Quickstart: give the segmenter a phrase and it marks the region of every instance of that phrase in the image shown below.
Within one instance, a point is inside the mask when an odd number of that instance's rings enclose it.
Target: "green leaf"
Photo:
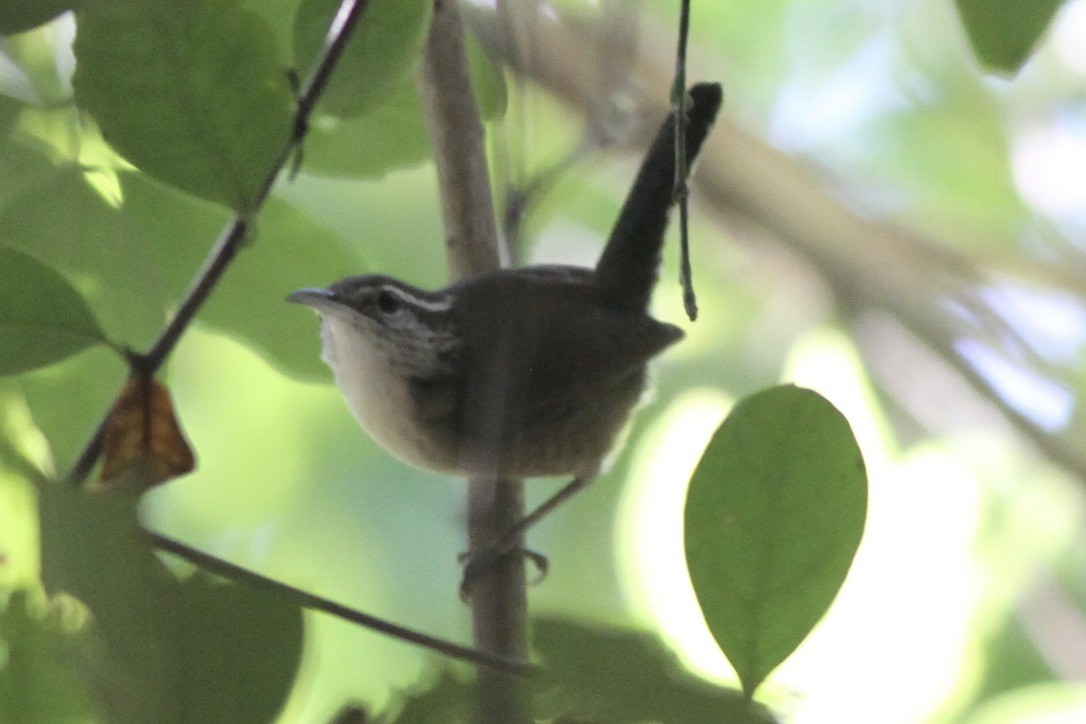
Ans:
[[[305,140],[303,169],[308,173],[338,177],[379,177],[393,170],[416,166],[430,157],[430,145],[413,74],[407,74],[394,86],[383,100],[358,117],[343,119],[327,116],[311,126]],[[475,92],[484,122],[499,118],[506,112],[507,90],[502,72],[486,55],[477,41],[469,36],[467,40],[468,58]]]
[[[253,587],[217,583],[200,574],[182,584],[182,612],[181,657],[184,710],[182,721],[197,724],[214,721],[261,724],[275,720],[289,693],[301,660],[303,637],[303,617],[299,607],[272,594]]]
[[[974,51],[981,63],[990,68],[1010,73],[1016,72],[1026,60],[1062,4],[1061,0],[954,0]]]
[[[74,5],[76,0],[5,0],[0,6],[0,35],[9,35],[23,32],[37,27],[51,20]]]
[[[713,437],[690,482],[684,513],[686,558],[693,587],[709,629],[737,671],[745,691],[751,694],[774,668],[791,654],[825,613],[844,580],[862,536],[866,514],[866,475],[861,454],[846,419],[826,400],[813,391],[787,385],[759,392],[738,403]]]
[[[479,108],[479,112],[485,122],[502,118],[507,110],[508,92],[504,75],[499,64],[489,57],[483,47],[473,35],[466,35],[465,44],[473,89]]]
[[[23,106],[23,103],[10,96],[0,92],[0,140],[6,139],[18,119]]]
[[[308,173],[339,177],[378,177],[392,170],[414,166],[426,160],[431,153],[414,81],[405,77],[382,102],[360,116],[344,120],[327,117],[311,127],[304,144],[303,168]]]
[[[77,11],[78,32],[74,47],[78,65],[73,80],[78,105],[94,115],[106,140],[130,161],[152,175],[196,195],[241,210],[247,210],[290,136],[293,100],[285,71],[277,64],[274,37],[256,14],[239,8],[236,0],[95,0]]]
[[[84,298],[57,272],[28,255],[6,247],[0,247],[0,375],[17,373],[57,362],[93,345],[105,342],[106,338]]]
[[[319,107],[322,111],[345,118],[361,114],[384,100],[415,65],[425,39],[432,8],[432,0],[370,0],[344,50],[334,74],[321,98]],[[311,68],[320,54],[330,25],[340,5],[340,0],[303,0],[295,17],[294,34],[295,63],[300,68]]]
[[[695,676],[681,667],[673,654],[654,637],[646,633],[618,628],[602,628],[559,619],[542,618],[533,622],[534,646],[542,657],[546,674],[538,681],[538,701],[554,711],[536,712],[548,719],[565,717],[573,721],[648,721],[679,724],[713,723],[722,724],[751,724],[775,721],[771,713],[736,690],[717,686]]]

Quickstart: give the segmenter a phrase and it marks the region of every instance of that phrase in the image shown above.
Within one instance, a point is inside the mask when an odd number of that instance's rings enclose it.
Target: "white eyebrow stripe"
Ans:
[[[414,296],[397,287],[389,285],[383,285],[381,289],[397,296],[408,304],[413,305],[432,312],[444,312],[449,310],[451,306],[451,298],[447,297],[438,301],[431,301]]]

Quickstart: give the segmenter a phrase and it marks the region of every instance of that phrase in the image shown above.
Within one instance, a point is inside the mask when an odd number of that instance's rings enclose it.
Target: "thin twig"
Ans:
[[[681,8],[674,80],[671,91],[671,101],[676,120],[675,125],[675,173],[673,197],[679,208],[680,224],[680,283],[682,287],[684,308],[689,319],[694,322],[698,313],[696,297],[693,286],[689,249],[688,222],[688,163],[686,151],[686,132],[687,126],[686,107],[686,66],[690,13],[690,0],[681,0]]]
[[[153,374],[162,365],[194,318],[247,238],[251,220],[260,211],[281,171],[304,138],[310,116],[330,76],[355,25],[368,4],[368,0],[343,0],[327,34],[322,55],[310,75],[298,100],[292,135],[279,154],[248,207],[238,212],[223,230],[177,311],[146,354],[141,356],[147,366],[147,374]],[[77,487],[84,483],[101,454],[106,420],[104,418],[79,457],[69,476],[70,483]]]
[[[455,0],[435,0],[432,23],[423,56],[419,89],[438,175],[447,248],[449,279],[454,280],[499,268],[500,256],[484,143],[484,131],[472,88],[459,12]],[[506,658],[523,659],[527,657],[527,585],[522,556],[504,556],[472,584],[471,598],[474,640],[477,648]],[[523,482],[510,480],[473,479],[468,482],[468,538],[470,550],[481,549],[523,517],[525,511]],[[529,692],[523,684],[484,669],[478,672],[478,721],[514,724],[531,721]]]
[[[503,674],[526,677],[537,672],[537,668],[527,662],[507,659],[429,635],[362,612],[264,576],[193,548],[181,542],[158,533],[145,531],[146,536],[154,547],[182,558],[204,570],[236,582],[269,591],[281,599],[305,608],[320,611],[370,629],[432,650],[443,655],[492,669]]]

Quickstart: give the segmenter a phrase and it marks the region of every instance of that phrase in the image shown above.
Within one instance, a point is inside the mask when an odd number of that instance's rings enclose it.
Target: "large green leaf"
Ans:
[[[1062,4],[1061,0],[955,0],[969,39],[979,60],[986,66],[997,70],[1013,73],[1024,63]]]
[[[78,33],[74,48],[78,64],[73,81],[78,104],[96,118],[106,139],[129,160],[148,173],[199,196],[239,209],[247,209],[291,134],[292,98],[285,70],[277,64],[274,36],[257,14],[239,8],[237,0],[95,0],[77,11]]]
[[[105,335],[83,297],[57,272],[28,255],[10,248],[0,247],[0,375],[20,372],[54,363],[93,345],[107,341]]]
[[[100,635],[103,650],[94,660],[89,679],[103,687],[103,700],[110,709],[110,722],[175,722],[182,703],[178,636],[181,600],[179,587],[172,576],[145,543],[137,525],[135,498],[87,494],[59,484],[40,488],[42,579],[50,593],[64,591],[82,600],[93,614],[95,631]]]
[[[286,699],[300,664],[303,640],[302,611],[298,606],[257,588],[216,583],[198,574],[182,585],[182,628],[179,634],[180,639],[184,711],[182,721],[191,723],[222,722],[262,724],[273,720]]]
[[[686,557],[693,586],[709,629],[735,668],[747,693],[752,693],[768,674],[797,647],[827,610],[843,582],[861,538],[866,515],[866,475],[861,453],[844,416],[816,392],[788,385],[765,390],[739,402],[714,435],[691,480],[684,512]]]
[[[432,0],[370,0],[345,48],[333,75],[320,101],[320,109],[344,118],[361,114],[381,102],[416,63],[425,38],[432,9]],[[318,58],[333,18],[341,4],[341,0],[303,0],[295,17],[294,36],[295,61],[298,68],[310,68]]]

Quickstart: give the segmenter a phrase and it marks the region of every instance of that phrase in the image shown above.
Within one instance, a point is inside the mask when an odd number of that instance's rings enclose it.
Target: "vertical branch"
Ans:
[[[471,83],[460,16],[455,0],[435,0],[433,19],[423,56],[419,88],[439,180],[449,275],[452,280],[498,268],[501,262],[484,143],[484,131]],[[474,642],[477,648],[495,655],[521,660],[527,656],[527,601],[524,562],[519,555],[505,556],[473,584],[471,598]],[[469,483],[468,508],[468,537],[470,549],[483,548],[524,516],[524,493],[521,481],[473,479]],[[529,693],[526,683],[481,667],[478,671],[478,721],[499,724],[518,724],[531,721]]]
[[[450,281],[498,268],[500,264],[495,220],[484,143],[484,130],[477,106],[468,68],[462,26],[455,0],[435,0],[431,27],[423,55],[419,88],[438,175]]]

